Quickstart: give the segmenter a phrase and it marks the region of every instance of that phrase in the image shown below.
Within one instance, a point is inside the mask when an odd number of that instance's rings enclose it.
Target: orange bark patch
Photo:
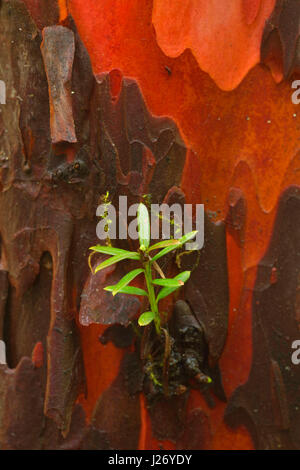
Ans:
[[[59,12],[59,21],[61,22],[65,20],[66,19],[68,15],[67,0],[58,0]]]
[[[32,353],[32,361],[34,365],[35,368],[39,368],[43,366],[44,360],[44,351],[42,342],[38,342],[35,346]]]
[[[86,377],[87,389],[87,395],[80,397],[79,401],[85,410],[88,419],[90,419],[93,409],[98,399],[101,395],[111,384],[118,374],[120,363],[124,353],[122,349],[117,349],[111,342],[104,346],[99,341],[99,336],[101,336],[106,328],[106,326],[93,324],[87,327],[78,326],[80,331]]]
[[[158,44],[169,57],[177,57],[187,48],[191,49],[200,67],[205,71],[215,80],[219,87],[225,90],[230,90],[236,87],[251,68],[259,62],[261,39],[265,22],[272,12],[275,4],[275,0],[209,0],[188,0],[184,2],[180,0],[154,0],[153,7],[153,22],[156,31]]]
[[[247,25],[251,25],[256,19],[258,15],[263,2],[261,1],[263,0],[242,0],[242,11],[244,19]]]

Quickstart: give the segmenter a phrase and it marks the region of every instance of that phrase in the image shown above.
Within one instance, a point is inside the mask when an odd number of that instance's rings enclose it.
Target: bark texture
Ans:
[[[290,345],[299,332],[299,194],[297,182],[281,193],[272,234],[265,254],[258,263],[257,273],[244,271],[250,289],[244,288],[239,277],[242,252],[249,233],[249,221],[255,219],[256,202],[248,201],[242,188],[228,184],[220,190],[229,195],[224,220],[217,222],[217,212],[207,212],[205,218],[205,244],[202,252],[182,255],[181,268],[192,269],[191,278],[183,294],[204,329],[213,384],[210,391],[189,391],[181,397],[162,400],[147,410],[143,393],[143,373],[140,360],[134,349],[134,337],[126,327],[142,308],[140,301],[121,294],[113,298],[101,288],[117,281],[129,266],[112,267],[92,277],[87,264],[88,248],[96,243],[96,209],[106,191],[117,207],[119,194],[128,196],[128,205],[139,202],[144,194],[150,194],[153,202],[203,202],[196,181],[205,178],[197,166],[198,156],[190,149],[175,118],[156,116],[150,109],[137,79],[127,77],[114,67],[106,72],[98,73],[78,33],[85,25],[62,13],[56,0],[39,3],[30,0],[1,0],[0,5],[0,78],[5,80],[7,92],[6,104],[0,107],[0,225],[1,247],[0,272],[0,340],[5,342],[7,364],[0,364],[0,449],[117,449],[156,448],[160,445],[180,449],[240,448],[254,445],[259,449],[300,448],[300,373],[290,360]],[[260,56],[278,80],[299,74],[299,1],[279,1],[264,29]],[[242,380],[243,372],[231,381],[239,360],[239,341],[226,353],[233,329],[245,339],[246,358],[251,364],[249,376]],[[249,26],[259,17],[259,31],[263,28],[263,16],[273,2],[269,1],[260,11],[260,2],[243,2],[243,21]],[[246,308],[252,311],[252,329],[234,321],[233,304],[241,293],[241,315],[247,316]],[[187,97],[192,126],[196,95]],[[104,362],[116,372],[111,380],[109,371],[98,373]],[[169,258],[166,272],[178,269],[174,258]],[[212,176],[218,165],[206,158]],[[163,71],[170,80],[174,70],[166,65]],[[248,69],[242,60],[238,82]],[[229,363],[230,371],[223,385],[222,369],[226,371]],[[248,182],[243,165],[235,167]],[[227,77],[224,90],[236,86]],[[98,331],[102,345],[98,356],[91,353],[99,347]],[[155,27],[164,28],[158,14]],[[98,345],[88,344],[84,338],[93,338]],[[76,0],[69,9],[78,13]],[[126,239],[119,247],[131,245]],[[88,337],[84,331],[97,332]],[[293,28],[287,26],[291,17]]]

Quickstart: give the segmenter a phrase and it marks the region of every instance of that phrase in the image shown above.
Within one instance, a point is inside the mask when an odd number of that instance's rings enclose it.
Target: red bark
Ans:
[[[0,9],[0,79],[6,80],[7,104],[0,107],[0,160],[1,168],[0,229],[2,244],[0,272],[0,339],[6,343],[8,365],[0,364],[0,447],[4,449],[80,448],[85,449],[179,448],[201,449],[300,448],[299,420],[296,408],[299,397],[299,372],[290,360],[292,342],[299,331],[298,295],[299,285],[299,135],[297,109],[291,100],[291,80],[299,75],[299,2],[294,0],[181,1],[105,0],[100,3],[78,0],[37,2],[33,0],[3,0]],[[140,308],[139,301],[123,296],[112,300],[106,292],[98,293],[108,276],[117,280],[123,268],[92,277],[87,266],[88,247],[96,243],[96,208],[107,189],[115,203],[121,193],[127,195],[131,204],[150,192],[154,202],[173,201],[205,204],[206,218],[205,246],[199,256],[183,256],[182,265],[194,269],[183,295],[205,327],[210,367],[215,375],[211,394],[194,390],[180,398],[164,399],[148,409],[143,390],[143,372],[135,348],[136,341],[125,327]],[[174,260],[170,260],[169,271],[177,270]]]

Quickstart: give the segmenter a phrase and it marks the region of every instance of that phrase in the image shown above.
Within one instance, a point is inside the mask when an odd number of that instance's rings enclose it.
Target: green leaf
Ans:
[[[193,238],[194,238],[197,233],[197,231],[192,231],[180,238],[181,239],[175,240],[179,243],[169,246],[167,246],[153,257],[151,261],[155,261],[163,256],[180,247],[188,241]]]
[[[151,261],[155,261],[163,256],[164,256],[174,250],[175,250],[180,247],[188,241],[193,238],[194,238],[197,232],[198,231],[192,231],[194,232],[190,232],[179,239],[176,241],[179,243],[169,246],[168,246],[162,250],[153,257]]]
[[[113,291],[112,292],[113,296],[117,294],[121,289],[125,287],[136,277],[144,271],[142,268],[138,268],[138,269],[133,270],[125,275],[114,287]]]
[[[120,293],[132,295],[148,296],[147,292],[143,289],[132,286],[126,286],[124,287],[117,292]],[[108,286],[104,288],[104,290],[109,292],[113,292],[115,286]]]
[[[155,244],[151,246],[150,245],[149,251],[155,250],[156,249],[160,249],[168,246],[172,246],[176,247],[180,246],[180,241],[175,239],[171,239],[169,240],[164,240]]]
[[[186,243],[188,241],[194,238],[198,232],[197,230],[195,231],[193,231],[186,234],[179,239],[180,245],[182,245]]]
[[[111,255],[116,255],[125,254],[125,253],[129,255],[136,254],[139,258],[139,254],[136,252],[129,251],[113,247],[109,246],[95,245],[97,246],[90,247],[89,249],[99,253]]]
[[[155,316],[155,315],[152,311],[148,311],[141,314],[141,315],[138,320],[138,322],[140,326],[145,326],[149,324],[154,320]]]
[[[180,244],[176,245],[169,246],[165,248],[159,252],[153,257],[151,261],[155,261],[165,255],[181,246]]]
[[[191,271],[184,271],[178,274],[178,275],[174,277],[174,279],[179,280],[185,283],[190,277]]]
[[[140,259],[139,257],[137,258],[135,253],[131,253],[130,256],[128,252],[126,252],[126,253],[114,256],[104,261],[97,266],[94,272],[95,273],[96,273],[101,270],[116,263],[125,259]]]
[[[154,284],[160,286],[173,288],[182,286],[184,284],[182,281],[174,279],[156,279],[151,282]]]
[[[165,287],[162,289],[160,291],[157,296],[156,301],[157,302],[158,302],[164,298],[171,294],[175,291],[182,286],[180,286],[173,288]],[[180,280],[184,283],[189,279],[191,272],[192,271],[185,271],[181,273],[174,277],[174,279],[179,280]]]
[[[138,207],[137,215],[138,227],[139,238],[140,248],[143,252],[144,251],[149,247],[150,239],[150,223],[148,210],[146,206],[142,203],[140,203]]]

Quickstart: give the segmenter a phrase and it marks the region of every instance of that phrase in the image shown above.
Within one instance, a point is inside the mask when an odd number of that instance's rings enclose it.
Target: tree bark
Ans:
[[[142,69],[146,62],[138,55],[125,61],[126,39],[104,56],[103,61],[111,60],[111,68],[100,73],[96,42],[82,34],[93,18],[78,17],[79,3],[69,1],[69,8],[53,0],[38,4],[31,0],[2,0],[0,7],[0,78],[6,84],[6,104],[0,105],[0,156],[1,178],[0,209],[1,260],[0,265],[0,339],[6,348],[6,365],[0,353],[0,449],[127,449],[148,448],[199,449],[222,448],[296,449],[300,447],[300,419],[298,411],[300,373],[291,360],[291,345],[299,330],[298,292],[299,288],[300,195],[297,168],[299,155],[295,151],[298,133],[292,116],[275,144],[284,147],[289,134],[289,166],[284,152],[273,159],[284,175],[272,193],[279,206],[271,205],[272,173],[268,173],[269,186],[264,187],[263,174],[273,163],[262,163],[257,172],[263,191],[254,181],[251,159],[266,137],[260,135],[259,125],[243,134],[236,122],[230,132],[236,108],[241,105],[267,126],[291,113],[288,83],[274,84],[268,70],[258,65],[239,86],[247,68],[242,57],[236,67],[240,75],[221,77],[216,67],[207,71],[223,89],[240,88],[229,92],[219,90],[208,75],[198,70],[203,61],[202,50],[170,59],[153,45],[148,63],[153,65],[152,81]],[[193,272],[182,296],[205,331],[208,367],[214,380],[211,389],[189,389],[181,397],[163,398],[153,405],[146,401],[142,364],[136,348],[137,340],[127,327],[141,309],[140,300],[121,294],[113,298],[101,288],[118,280],[127,267],[112,268],[92,276],[87,261],[90,246],[96,244],[96,209],[106,191],[116,207],[120,194],[128,197],[128,206],[150,194],[152,203],[207,203],[205,222],[205,243],[202,252],[183,255],[180,266]],[[298,28],[287,29],[288,18],[300,15],[297,1],[278,2],[262,34],[261,58],[276,78],[290,80],[299,73]],[[162,50],[168,55],[169,38],[157,6],[153,20]],[[264,104],[274,111],[270,120],[258,99],[251,109],[260,78],[267,88]],[[148,7],[136,7],[148,26],[142,33],[137,25],[136,38],[153,33]],[[123,33],[123,13],[115,12],[120,25],[106,33],[114,43]],[[254,22],[259,12],[244,5],[244,26]],[[231,162],[231,146],[237,154],[244,143],[245,157]],[[175,258],[169,258],[166,272],[178,270]],[[277,94],[281,86],[284,104],[270,102]],[[121,73],[114,61],[132,69],[132,74]],[[202,141],[198,139],[196,120],[200,124]],[[176,107],[176,94],[186,96]],[[171,112],[157,112],[164,104]],[[274,140],[280,129],[267,135]],[[110,45],[103,35],[103,50]],[[117,246],[131,246],[127,239]],[[244,115],[243,127],[251,118]],[[198,97],[203,115],[198,114]],[[181,116],[189,116],[187,125]]]

